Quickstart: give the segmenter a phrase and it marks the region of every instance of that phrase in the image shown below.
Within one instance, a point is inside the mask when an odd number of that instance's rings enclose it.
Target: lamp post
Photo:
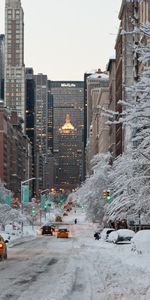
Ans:
[[[30,178],[24,181],[21,181],[21,212],[23,215],[23,185],[33,180],[41,180],[41,178],[31,177],[33,178]],[[22,227],[21,225],[22,231],[23,233],[23,220],[22,222]]]
[[[41,204],[42,200],[42,197],[40,200],[40,223],[41,225],[42,217],[42,202]],[[43,189],[45,190],[41,190],[40,192],[41,198],[43,193],[46,195],[46,192],[49,192],[49,189]],[[45,213],[45,221],[46,219],[46,207],[44,207]],[[46,205],[45,201],[44,202]]]

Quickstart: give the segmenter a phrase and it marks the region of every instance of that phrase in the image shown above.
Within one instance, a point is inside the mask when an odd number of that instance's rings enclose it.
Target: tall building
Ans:
[[[87,136],[87,79],[89,75],[90,77],[91,73],[92,72],[88,72],[84,73],[84,156],[85,160],[84,158],[83,174],[83,178],[85,181],[86,175],[86,152]]]
[[[24,55],[24,15],[20,0],[6,0],[5,5],[5,87],[4,92],[5,90],[4,102],[5,100],[5,106],[11,110],[16,109],[18,114],[18,116],[22,118],[23,122],[25,122],[25,78]]]
[[[35,82],[35,129],[35,140],[36,146],[38,149],[40,153],[45,155],[47,152],[47,140],[48,142],[47,136],[48,130],[47,132],[48,126],[48,82],[47,75],[41,74],[39,74],[34,76]]]
[[[26,68],[26,82],[25,80],[26,86],[26,94],[25,92],[26,98],[26,123],[25,132],[28,137],[29,138],[32,149],[32,177],[35,177],[35,173],[34,166],[35,166],[34,161],[34,129],[35,131],[34,125],[35,113],[34,115],[35,97],[35,85],[33,69],[31,68]],[[34,185],[35,187],[35,182],[33,179],[32,184],[32,188],[33,192],[35,190]]]
[[[36,181],[36,190],[37,192],[39,188],[43,188],[46,183],[45,180],[45,176],[44,172],[46,163],[47,165],[48,135],[48,82],[47,75],[42,74],[38,74],[34,76],[35,82],[35,147],[35,171],[36,177],[44,178],[43,179],[43,181]]]
[[[48,92],[48,148],[53,154],[53,94],[52,96],[50,92]]]
[[[83,179],[83,173],[84,151],[84,83],[81,81],[49,81],[49,90],[53,96],[53,151],[54,157],[56,161],[56,179],[55,184],[57,188],[68,187],[76,187],[80,184]],[[64,134],[64,132],[60,130],[64,124],[67,115],[69,115],[75,131],[69,131],[69,134]],[[71,160],[69,157],[68,153],[72,153],[76,159],[76,163],[78,166],[78,170],[71,165]],[[72,167],[72,174],[70,171]],[[73,163],[73,157],[72,159],[72,165]],[[71,147],[71,142],[73,143]]]
[[[16,111],[11,111],[11,116],[8,110],[3,107],[0,107],[0,177],[3,183],[4,182],[6,187],[12,191],[13,191],[15,196],[20,196],[21,192],[21,182],[32,176],[31,171],[32,160],[31,153],[31,146],[28,137],[22,133],[21,126],[20,126]]]
[[[110,58],[107,66],[107,70],[109,73],[109,99],[108,110],[112,111],[116,111],[116,59],[114,58]],[[116,126],[114,125],[109,125],[109,129],[110,143],[109,150],[112,156],[112,160],[115,159],[116,155]]]
[[[79,153],[81,153],[81,151],[80,147],[81,147],[79,139],[77,137],[77,130],[73,125],[71,122],[70,115],[66,114],[65,124],[60,128],[59,129],[58,137],[59,139],[59,147],[58,162],[59,168],[57,169],[56,178],[56,183],[62,187],[63,188],[73,189],[77,187],[77,184],[80,184],[81,179],[80,176],[81,176],[80,171],[80,158]]]
[[[5,45],[5,38],[4,34],[0,34],[0,100],[4,100],[4,61]]]
[[[32,145],[34,146],[34,114],[35,96],[35,84],[33,70],[32,68],[26,68],[26,126],[25,130],[27,135],[29,138]]]
[[[90,128],[92,120],[92,94],[91,92],[93,88],[104,87],[108,87],[108,75],[101,71],[101,69],[96,70],[98,71],[92,73],[91,75],[87,77],[87,143],[89,138],[90,132]]]
[[[86,147],[87,139],[87,78],[93,73],[89,72],[88,73],[84,73],[84,147]]]

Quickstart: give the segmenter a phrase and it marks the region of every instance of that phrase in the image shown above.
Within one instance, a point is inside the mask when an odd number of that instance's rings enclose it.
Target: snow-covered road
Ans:
[[[76,225],[68,225],[72,233],[72,237],[68,239],[59,239],[49,236],[42,236],[8,249],[8,260],[0,263],[0,299],[5,300],[81,300],[150,300],[150,268],[147,263],[150,263],[150,257],[144,258],[130,251],[130,245],[115,245],[101,241],[95,241],[93,237],[94,228],[92,224],[79,223]]]

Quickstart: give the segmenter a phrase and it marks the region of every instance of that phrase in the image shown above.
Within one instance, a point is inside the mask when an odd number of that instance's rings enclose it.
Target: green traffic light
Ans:
[[[108,196],[107,197],[108,202],[109,201],[112,200],[112,196],[110,195]]]

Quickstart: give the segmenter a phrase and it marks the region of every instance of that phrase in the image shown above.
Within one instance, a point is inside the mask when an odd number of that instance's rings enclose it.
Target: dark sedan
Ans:
[[[54,228],[52,226],[48,225],[43,225],[41,229],[42,236],[43,235],[53,235]]]

